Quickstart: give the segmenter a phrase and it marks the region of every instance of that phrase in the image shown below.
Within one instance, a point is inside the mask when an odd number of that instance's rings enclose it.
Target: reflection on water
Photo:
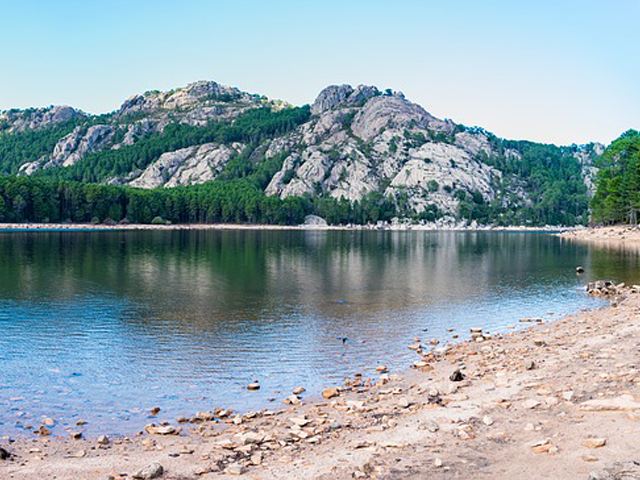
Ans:
[[[61,420],[56,432],[80,419],[89,420],[89,433],[130,433],[148,422],[145,412],[154,405],[162,408],[161,419],[173,420],[176,416],[214,407],[262,408],[288,395],[294,386],[303,385],[310,391],[358,372],[371,374],[378,362],[403,369],[415,358],[405,347],[414,336],[447,338],[446,327],[456,327],[464,336],[469,326],[479,325],[500,332],[523,316],[552,317],[600,304],[577,289],[587,280],[605,277],[637,283],[638,252],[609,251],[561,241],[545,235],[502,233],[227,231],[97,232],[0,232],[0,434],[28,434],[22,426],[39,424],[42,415]],[[243,387],[255,378],[263,385],[259,392],[246,392]],[[585,265],[588,274],[577,279],[574,266]]]

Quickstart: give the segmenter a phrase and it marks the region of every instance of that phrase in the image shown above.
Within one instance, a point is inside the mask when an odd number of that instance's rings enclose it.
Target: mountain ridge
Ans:
[[[594,163],[604,147],[599,144],[563,147],[532,142],[503,140],[478,127],[471,128],[432,116],[424,108],[407,100],[402,93],[370,86],[332,85],[322,90],[312,105],[303,108],[207,80],[165,92],[151,91],[129,97],[114,112],[93,116],[67,106],[0,112],[0,172],[56,180],[72,180],[151,189],[179,187],[233,178],[239,171],[260,170],[264,164],[271,166],[261,174],[271,176],[259,185],[266,196],[322,198],[360,202],[369,197],[391,200],[400,215],[426,221],[441,216],[492,223],[586,223],[589,197],[593,192]],[[51,139],[29,158],[20,145],[7,153],[2,144],[22,136],[36,136],[58,129]]]

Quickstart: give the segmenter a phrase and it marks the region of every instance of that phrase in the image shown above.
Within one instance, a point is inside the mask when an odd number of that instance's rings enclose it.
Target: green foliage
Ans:
[[[420,132],[413,133],[408,130],[404,130],[404,136],[407,141],[407,146],[410,148],[418,148],[425,144],[428,141],[424,134]]]
[[[139,169],[143,169],[160,157],[163,153],[209,142],[229,143],[238,142],[258,144],[264,139],[287,133],[308,120],[310,113],[309,107],[305,106],[275,112],[268,108],[253,109],[241,115],[233,122],[216,122],[204,127],[175,123],[167,125],[163,132],[154,134],[131,145],[114,150],[108,150],[87,155],[71,167],[46,169],[36,172],[37,177],[61,180],[92,182],[102,182],[111,177],[119,177]]]
[[[460,213],[463,218],[483,219],[484,223],[495,223],[501,225],[573,225],[586,223],[588,219],[588,207],[587,190],[582,177],[582,167],[574,156],[572,147],[562,147],[525,141],[500,140],[498,150],[501,154],[491,157],[481,156],[481,161],[495,167],[503,173],[503,179],[495,185],[499,195],[491,204],[476,203],[463,205]],[[527,195],[530,204],[525,204],[513,193],[516,187],[522,189]],[[519,152],[520,156],[504,154],[507,150]]]
[[[344,129],[350,129],[354,118],[357,112],[355,110],[345,114],[340,120],[341,124]]]
[[[600,169],[596,179],[597,190],[591,202],[593,219],[598,223],[603,224],[626,223],[637,224],[640,207],[640,131],[630,130],[623,134],[608,147],[600,158],[599,165]]]
[[[151,190],[76,182],[43,180],[26,177],[0,176],[0,222],[63,222],[86,223],[114,222],[153,223],[233,223],[298,224],[303,222],[305,215],[313,213],[326,218],[329,223],[374,223],[378,221],[387,221],[397,215],[395,201],[376,192],[371,193],[358,202],[351,203],[345,199],[296,197],[281,199],[277,197],[267,197],[250,176],[240,179],[210,182],[200,185]]]
[[[12,175],[17,173],[20,166],[25,163],[34,161],[47,154],[51,154],[57,142],[72,131],[83,120],[79,119],[53,125],[42,129],[11,133],[2,133],[2,128],[0,128],[0,175]]]

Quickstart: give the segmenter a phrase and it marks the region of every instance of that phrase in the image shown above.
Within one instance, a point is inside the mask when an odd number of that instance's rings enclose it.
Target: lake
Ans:
[[[405,370],[418,357],[406,347],[416,337],[452,342],[452,327],[465,340],[471,326],[480,326],[493,332],[506,332],[523,317],[542,317],[549,320],[585,308],[596,308],[604,302],[588,298],[580,288],[590,279],[608,278],[630,282],[640,281],[639,254],[572,244],[545,234],[479,232],[202,230],[198,231],[0,231],[0,435],[33,436],[24,426],[38,427],[44,416],[58,420],[53,433],[63,435],[65,427],[85,419],[87,434],[131,434],[151,421],[167,420],[220,406],[242,410],[280,407],[293,388],[302,385],[311,395],[356,373],[376,377],[375,367],[382,362],[395,371]],[[244,387],[257,378],[263,388],[253,393]],[[148,419],[148,409],[157,406],[163,409],[157,419]],[[575,266],[583,265],[587,273],[577,277]]]

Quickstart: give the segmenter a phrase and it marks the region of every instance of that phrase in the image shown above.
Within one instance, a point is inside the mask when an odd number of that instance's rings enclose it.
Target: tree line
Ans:
[[[337,224],[356,223],[360,224],[388,221],[397,214],[394,202],[380,194],[372,194],[357,202],[351,203],[344,199],[300,197],[280,198],[276,196],[267,196],[247,178],[212,182],[184,187],[148,189],[68,181],[43,180],[28,177],[0,176],[0,222],[31,223],[114,223],[121,222],[144,223],[245,223],[295,225],[303,222],[306,215],[315,214],[326,218],[329,223]]]
[[[594,223],[607,225],[619,223],[638,224],[638,213],[640,209],[640,132],[633,130],[628,130],[617,139],[608,147],[600,158],[598,164],[599,169],[596,179],[597,190],[591,202],[592,214],[592,219]]]

